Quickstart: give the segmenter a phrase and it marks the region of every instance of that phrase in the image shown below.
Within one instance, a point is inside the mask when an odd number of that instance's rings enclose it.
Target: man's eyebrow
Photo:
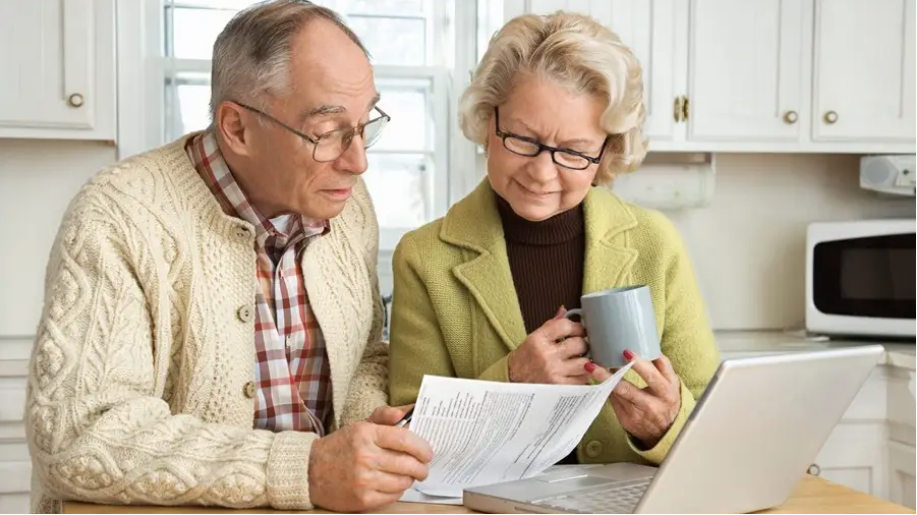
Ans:
[[[304,120],[308,120],[312,118],[329,115],[345,113],[347,110],[344,106],[338,105],[329,105],[328,104],[319,106],[308,111],[303,116]],[[369,103],[368,106],[368,110],[373,108],[381,99],[381,93],[376,93]]]
[[[381,94],[377,92],[369,103],[368,106],[368,110],[370,110],[376,106],[379,102],[381,99]]]
[[[333,114],[338,114],[346,112],[346,108],[344,106],[336,105],[321,105],[306,112],[303,118],[307,120],[311,118]]]

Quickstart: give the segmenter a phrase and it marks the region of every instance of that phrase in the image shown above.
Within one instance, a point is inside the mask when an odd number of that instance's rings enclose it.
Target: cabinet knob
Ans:
[[[784,113],[783,119],[786,123],[791,125],[796,123],[798,120],[798,112],[791,110]]]
[[[78,108],[84,105],[84,98],[82,94],[77,93],[69,95],[68,102],[71,107]]]
[[[807,473],[814,476],[820,476],[821,469],[820,469],[819,465],[815,464],[811,464],[808,469]]]
[[[824,121],[828,124],[833,124],[837,122],[838,118],[838,114],[834,111],[829,111],[824,114]]]

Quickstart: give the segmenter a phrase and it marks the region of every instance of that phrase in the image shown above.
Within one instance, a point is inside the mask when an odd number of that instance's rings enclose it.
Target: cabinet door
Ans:
[[[885,499],[888,499],[888,487],[886,453],[886,434],[883,422],[854,421],[843,421],[837,425],[820,451],[809,472],[831,481],[865,493]]]
[[[804,103],[803,59],[806,10],[812,3],[801,0],[691,0],[689,18],[688,138],[695,141],[712,141],[797,142],[800,136],[799,121],[803,115]]]
[[[96,136],[100,139],[113,139],[114,97],[113,0],[3,0],[0,4],[0,85],[0,136],[40,137],[44,134],[61,134],[63,129],[75,138]],[[107,58],[100,59],[100,44],[107,45]]]
[[[683,21],[684,14],[678,12],[679,7],[683,7],[685,3],[675,0],[614,0],[599,3],[593,7],[592,15],[619,35],[624,43],[632,49],[640,62],[643,70],[644,101],[647,112],[647,119],[644,128],[645,136],[653,140],[673,140],[675,127],[674,104],[677,95],[684,91],[684,82],[687,54],[683,46],[676,45],[679,13]]]
[[[822,141],[855,139],[859,141],[915,141],[915,60],[915,0],[817,0],[815,5],[813,131],[813,139]]]
[[[617,33],[621,39],[635,54],[643,67],[644,101],[647,112],[647,120],[644,126],[645,136],[653,140],[672,140],[675,121],[673,111],[675,97],[683,91],[687,56],[683,45],[677,45],[678,26],[679,8],[684,6],[683,0],[508,0],[505,4],[504,16],[507,21],[513,17],[527,13],[546,14],[559,10],[563,10],[588,14]]]
[[[915,483],[917,483],[917,474],[915,474],[915,447],[895,442],[889,442],[889,481],[890,501],[906,506],[911,509],[915,509]]]

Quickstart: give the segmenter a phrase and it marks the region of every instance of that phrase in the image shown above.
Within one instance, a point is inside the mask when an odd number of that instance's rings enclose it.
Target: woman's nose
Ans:
[[[532,161],[529,167],[529,173],[531,177],[539,182],[544,183],[552,181],[557,176],[557,166],[553,161],[551,154],[547,150],[531,158]]]

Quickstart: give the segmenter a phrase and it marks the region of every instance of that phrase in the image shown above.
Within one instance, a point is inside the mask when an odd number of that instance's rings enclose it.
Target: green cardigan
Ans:
[[[451,208],[446,216],[404,236],[393,255],[394,280],[389,367],[391,404],[400,405],[414,402],[424,374],[508,382],[507,355],[527,337],[512,278],[494,192],[486,178],[472,193]],[[625,203],[605,188],[592,187],[584,202],[586,241],[583,293],[623,286],[647,283],[651,291],[663,353],[670,359],[681,380],[681,409],[670,430],[653,449],[641,449],[621,427],[610,404],[606,404],[576,449],[580,463],[634,462],[656,464],[661,463],[719,364],[719,356],[689,258],[678,232],[662,214]],[[626,378],[641,387],[646,384],[631,370]]]

